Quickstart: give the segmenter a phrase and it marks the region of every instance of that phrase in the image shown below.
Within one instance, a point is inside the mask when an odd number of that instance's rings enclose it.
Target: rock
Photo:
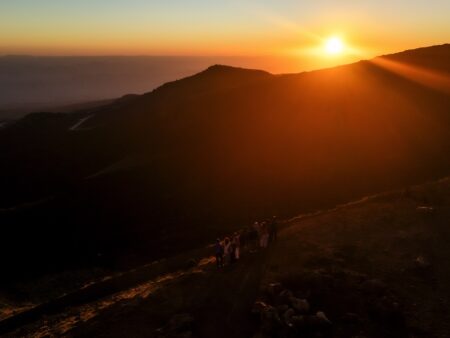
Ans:
[[[281,300],[285,303],[288,303],[290,298],[294,297],[293,293],[289,290],[286,289],[281,292],[280,292],[279,296]]]
[[[268,285],[267,290],[268,294],[273,297],[278,296],[284,289],[281,284],[282,283],[272,283]]]
[[[267,334],[261,331],[257,332],[252,338],[269,338],[271,337]]]
[[[327,325],[331,325],[332,323],[327,317],[324,312],[320,311],[319,310],[316,314],[316,317],[323,323],[321,324]]]
[[[416,267],[420,269],[422,269],[426,270],[430,268],[431,268],[431,263],[423,256],[421,255],[417,257],[414,262]]]
[[[181,314],[178,314],[172,317],[169,322],[167,327],[167,331],[180,333],[182,332],[191,330],[194,322],[194,319],[192,315],[185,313]]]
[[[299,299],[295,297],[291,297],[289,300],[291,305],[299,314],[305,314],[309,312],[310,308],[308,301],[304,299]]]
[[[179,314],[173,316],[165,326],[157,330],[156,330],[158,337],[170,337],[187,338],[191,338],[193,335],[191,330],[194,322],[193,316],[187,313]]]
[[[361,290],[367,294],[377,295],[381,295],[386,292],[387,287],[385,283],[380,280],[376,279],[372,279],[366,281],[361,284]]]
[[[314,315],[304,316],[305,324],[308,327],[317,329],[318,328],[324,328],[329,327],[332,323],[326,316],[324,312],[319,311]]]
[[[357,314],[348,312],[349,313],[345,313],[341,318],[342,321],[348,323],[357,323],[361,321],[360,317]]]
[[[256,301],[253,306],[251,311],[253,314],[257,314],[259,315],[269,307],[269,305],[268,305],[262,301]]]
[[[266,307],[261,313],[261,328],[262,332],[272,334],[275,330],[281,326],[281,320],[277,311],[274,307],[270,306]]]
[[[280,314],[284,314],[289,308],[289,306],[285,304],[280,304],[282,305],[278,305],[276,308],[277,310]]]
[[[384,297],[377,300],[370,304],[369,313],[375,318],[381,321],[386,324],[390,324],[392,325],[400,323],[404,321],[403,313],[400,305],[394,298],[388,297]]]
[[[289,304],[289,298],[294,295],[293,294],[290,290],[282,289],[281,290],[278,294],[269,295],[270,298],[274,305],[282,305]],[[275,288],[274,292],[279,291],[277,290],[279,289]]]
[[[198,261],[192,258],[190,259],[186,262],[186,268],[190,269],[191,268],[196,267],[198,265]]]
[[[283,317],[284,322],[287,326],[291,327],[294,326],[293,318],[295,315],[295,311],[291,308],[288,309],[288,310],[284,312]]]
[[[192,338],[193,336],[192,332],[191,331],[187,331],[182,333],[181,333],[177,335],[176,334],[176,338]]]
[[[433,213],[435,210],[435,208],[428,206],[418,206],[417,209],[417,211],[425,213]]]
[[[293,316],[292,319],[293,326],[298,329],[305,327],[306,321],[305,322],[305,317],[302,315],[298,316]]]
[[[308,316],[303,316],[304,326],[311,328],[315,328],[319,327],[319,324],[320,320],[314,315],[306,315]]]

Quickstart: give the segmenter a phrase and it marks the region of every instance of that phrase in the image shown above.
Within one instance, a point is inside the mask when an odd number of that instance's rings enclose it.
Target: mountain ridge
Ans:
[[[0,160],[8,165],[0,168],[0,178],[4,193],[0,199],[0,209],[53,197],[48,202],[0,217],[5,230],[0,253],[5,257],[18,244],[27,249],[18,253],[14,263],[5,261],[4,268],[11,278],[30,278],[34,275],[74,265],[114,264],[125,255],[131,255],[130,265],[167,256],[201,243],[260,218],[276,214],[284,217],[341,203],[373,193],[448,175],[450,171],[450,133],[449,98],[447,94],[413,81],[369,61],[339,67],[285,76],[218,66],[184,80],[172,82],[142,96],[135,96],[97,109],[58,115],[39,115],[7,125],[0,132]],[[448,59],[429,57],[422,64],[439,64],[442,69],[450,67]],[[446,55],[449,45],[435,49]],[[25,240],[22,233],[31,233]],[[72,128],[81,122],[81,128]]]

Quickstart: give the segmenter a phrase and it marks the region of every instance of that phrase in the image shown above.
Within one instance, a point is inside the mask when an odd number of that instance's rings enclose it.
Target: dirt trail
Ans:
[[[125,336],[142,337],[148,337],[157,336],[156,330],[165,325],[173,315],[181,313],[188,313],[194,317],[195,321],[193,331],[194,337],[249,337],[255,330],[255,325],[251,316],[251,308],[258,294],[262,275],[265,268],[266,257],[268,252],[253,253],[247,252],[240,261],[219,271],[212,263],[190,274],[186,275],[140,302],[126,305],[122,304],[113,309],[82,325],[72,332],[72,336],[121,337]]]
[[[198,329],[198,337],[249,337],[254,331],[251,325],[252,320],[250,310],[258,294],[262,275],[265,269],[266,256],[269,252],[249,253],[242,261],[231,267],[226,271],[217,271],[209,273],[204,284],[209,286],[203,293],[199,294],[198,305],[192,309],[193,316],[201,323]],[[224,314],[223,318],[220,314]]]
[[[104,295],[87,303],[68,307],[59,313],[51,315],[44,315],[36,321],[26,325],[8,335],[12,337],[46,337],[66,335],[73,336],[92,336],[115,337],[131,336],[136,337],[150,337],[156,335],[156,330],[164,325],[176,313],[190,313],[195,319],[194,332],[196,337],[248,337],[254,330],[250,310],[253,303],[258,294],[261,279],[269,251],[257,252],[246,250],[243,254],[241,260],[234,264],[218,270],[215,265],[213,257],[205,256],[198,265],[187,269],[164,273],[133,287],[128,287],[108,296]],[[121,281],[126,276],[120,276]]]

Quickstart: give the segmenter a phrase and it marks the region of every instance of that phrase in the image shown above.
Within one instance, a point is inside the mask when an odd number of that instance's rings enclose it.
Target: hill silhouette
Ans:
[[[0,199],[2,232],[0,250],[5,277],[4,284],[54,271],[82,266],[128,266],[167,256],[210,242],[211,238],[243,226],[256,219],[276,214],[283,217],[330,206],[369,194],[444,176],[450,171],[450,96],[442,87],[450,73],[450,44],[405,52],[334,68],[296,74],[274,75],[262,71],[241,69],[217,65],[191,77],[168,83],[144,95],[131,96],[100,107],[64,114],[36,113],[10,124],[0,130],[0,172],[2,191]],[[439,73],[439,88],[429,84],[433,77],[415,81],[381,60],[391,60],[398,64]]]

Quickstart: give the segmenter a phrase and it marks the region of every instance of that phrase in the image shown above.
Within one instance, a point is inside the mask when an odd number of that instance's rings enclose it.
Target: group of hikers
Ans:
[[[226,265],[232,264],[239,260],[241,255],[241,247],[250,245],[251,240],[256,240],[257,246],[262,249],[266,249],[270,243],[277,240],[278,225],[276,216],[274,216],[270,219],[259,222],[258,221],[246,229],[240,232],[235,232],[231,237],[226,237],[222,240],[218,238],[215,244],[215,254],[217,267],[220,268]]]

